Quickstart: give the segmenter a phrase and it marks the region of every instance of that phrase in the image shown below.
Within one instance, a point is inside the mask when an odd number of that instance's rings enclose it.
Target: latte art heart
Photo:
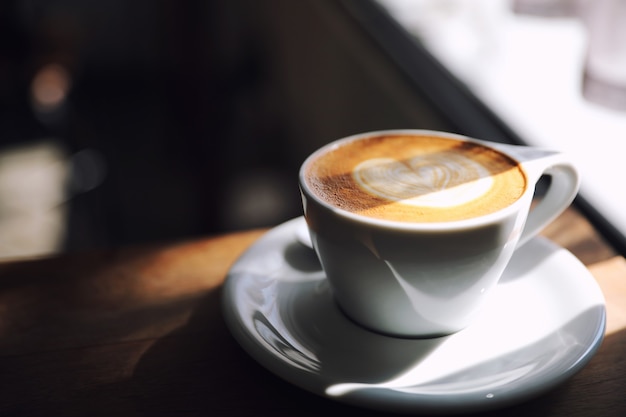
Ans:
[[[390,158],[377,158],[369,159],[357,165],[352,174],[356,182],[366,191],[374,196],[392,201],[415,206],[444,208],[466,203],[480,197],[489,191],[493,183],[493,179],[487,169],[475,161],[453,152],[444,152],[435,154],[417,156],[403,162]]]

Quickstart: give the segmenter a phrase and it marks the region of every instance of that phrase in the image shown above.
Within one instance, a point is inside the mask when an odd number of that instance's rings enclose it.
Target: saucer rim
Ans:
[[[554,375],[549,379],[538,379],[536,385],[518,388],[515,393],[508,396],[498,396],[487,402],[472,400],[442,406],[443,402],[452,398],[460,399],[468,394],[451,395],[447,394],[400,394],[388,389],[368,388],[340,398],[326,394],[319,386],[324,384],[322,378],[313,375],[309,380],[286,370],[292,367],[288,363],[268,353],[266,349],[250,331],[241,319],[240,308],[230,301],[238,280],[244,279],[251,274],[233,273],[235,266],[256,247],[264,243],[264,238],[268,239],[279,234],[278,229],[294,228],[292,238],[283,237],[284,245],[297,242],[301,243],[296,235],[297,228],[305,222],[302,216],[287,221],[271,229],[245,251],[231,266],[224,282],[222,296],[222,310],[228,328],[235,339],[248,355],[274,375],[293,385],[323,398],[341,403],[374,410],[404,413],[421,413],[454,414],[494,410],[521,403],[536,397],[560,385],[577,373],[591,360],[601,345],[604,338],[606,325],[606,307],[599,287],[602,303],[597,306],[601,309],[596,321],[598,325],[588,332],[589,342],[585,349],[564,371]],[[584,274],[591,279],[590,285],[598,285],[584,264],[570,252],[545,237],[538,236],[531,239],[528,244],[534,240],[550,246],[556,250],[563,250],[568,259],[568,263],[574,264],[581,270],[577,274]]]

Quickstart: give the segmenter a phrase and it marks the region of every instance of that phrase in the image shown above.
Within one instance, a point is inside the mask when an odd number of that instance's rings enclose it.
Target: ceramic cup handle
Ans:
[[[563,161],[559,162],[555,161],[556,162],[542,173],[551,177],[551,182],[547,192],[531,210],[529,214],[523,231],[518,244],[519,247],[526,243],[529,239],[536,235],[546,226],[562,213],[573,201],[578,191],[580,179],[577,170],[570,164]]]
[[[545,195],[536,201],[529,213],[523,230],[517,246],[519,248],[540,232],[546,226],[567,209],[574,199],[580,186],[580,175],[572,160],[567,154],[530,147],[499,144],[493,147],[498,148],[517,159],[521,164],[529,177],[529,192],[533,192],[537,183],[542,176],[548,176],[552,179]]]

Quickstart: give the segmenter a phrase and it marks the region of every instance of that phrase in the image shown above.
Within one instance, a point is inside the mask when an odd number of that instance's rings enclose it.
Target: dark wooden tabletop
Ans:
[[[381,414],[337,403],[308,393],[283,381],[260,366],[241,349],[229,333],[220,310],[221,286],[230,266],[247,247],[266,231],[252,230],[191,241],[70,254],[44,259],[0,262],[0,416],[95,416],[281,416],[334,414],[375,416]],[[585,368],[564,384],[543,396],[505,411],[508,415],[561,416],[623,416],[626,409],[626,261],[612,250],[577,211],[570,209],[545,231],[545,235],[571,251],[585,263],[597,279],[607,299],[608,324],[606,337],[597,354]]]

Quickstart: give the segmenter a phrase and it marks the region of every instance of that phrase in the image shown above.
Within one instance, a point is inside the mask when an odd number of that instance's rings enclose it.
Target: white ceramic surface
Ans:
[[[388,411],[446,413],[471,412],[509,406],[536,396],[552,388],[577,372],[590,360],[602,341],[605,323],[604,298],[594,279],[583,265],[569,252],[542,238],[535,238],[516,252],[492,297],[471,326],[451,336],[428,339],[393,338],[368,331],[346,318],[336,306],[315,253],[302,242],[303,218],[297,218],[277,227],[258,240],[233,266],[225,284],[223,296],[225,319],[233,335],[249,354],[268,369],[291,383],[321,396],[364,407]]]
[[[357,134],[331,142],[313,153],[303,163],[299,173],[299,181],[304,211],[314,248],[320,260],[335,297],[343,312],[353,320],[371,329],[399,337],[419,337],[448,335],[465,328],[473,322],[476,314],[489,297],[515,250],[537,234],[570,205],[578,190],[580,178],[568,155],[553,150],[489,142],[450,133],[425,130],[387,130]],[[400,135],[413,138],[437,137],[457,145],[461,143],[476,144],[496,150],[514,160],[527,181],[521,196],[501,209],[481,215],[452,221],[428,222],[381,219],[347,210],[320,197],[310,181],[310,168],[320,156],[356,142],[368,141],[372,138]],[[414,195],[413,187],[431,190],[418,198],[431,198],[439,203],[457,204],[440,193],[454,195],[456,191],[472,184],[469,194],[474,202],[481,199],[474,194],[475,176],[465,177],[465,168],[458,170],[461,153],[455,156],[429,153],[397,165],[418,167],[422,164],[429,169],[440,169],[443,176],[464,178],[467,183],[446,189],[445,193],[433,184],[428,185],[429,174],[411,168],[402,174],[397,166],[391,169],[393,178],[379,177],[382,182],[365,194],[379,195],[383,192],[395,190],[393,184],[400,185],[399,190],[410,190],[408,195]],[[537,181],[544,175],[551,176],[550,186],[531,209]],[[363,162],[371,169],[386,172],[393,163],[374,158]],[[359,169],[344,174],[360,178]],[[402,204],[406,205],[405,194],[400,193]]]

